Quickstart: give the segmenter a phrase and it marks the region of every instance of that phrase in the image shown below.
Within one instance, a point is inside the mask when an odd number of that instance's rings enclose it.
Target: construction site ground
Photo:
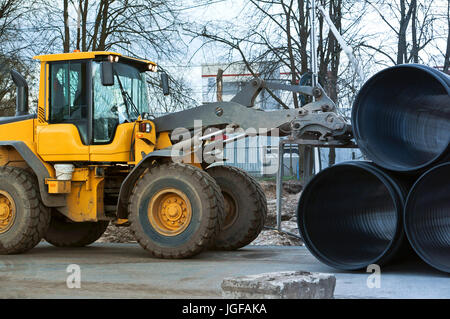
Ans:
[[[305,271],[329,273],[336,275],[335,298],[450,298],[450,277],[433,269],[419,260],[406,262],[381,269],[381,276],[376,279],[371,272],[348,272],[338,271],[321,263],[310,254],[300,239],[271,229],[276,226],[275,193],[275,181],[261,181],[267,197],[269,213],[266,222],[266,228],[252,244],[236,251],[227,252],[219,251],[207,251],[191,259],[181,260],[166,260],[153,258],[137,244],[127,228],[110,226],[104,236],[96,243],[86,248],[55,248],[43,240],[36,248],[22,255],[0,256],[0,298],[187,298],[221,298],[221,282],[226,277],[282,271]],[[302,185],[295,181],[284,182],[282,224],[283,230],[298,234],[295,212]],[[74,264],[80,267],[80,288],[68,288],[67,281],[73,269],[67,267]]]
[[[359,272],[341,272],[320,263],[302,246],[248,246],[237,251],[228,252],[208,251],[188,260],[167,260],[152,258],[137,244],[97,243],[89,247],[72,249],[56,248],[44,242],[28,253],[22,255],[0,256],[0,298],[174,298],[221,298],[221,285],[223,278],[229,277],[280,271],[303,270],[334,274],[337,280],[334,298],[450,298],[450,277],[433,269],[420,261],[395,265],[381,270],[380,287],[369,288],[367,283],[373,273]],[[80,267],[80,288],[68,288],[67,280],[71,274],[67,267],[73,263]]]

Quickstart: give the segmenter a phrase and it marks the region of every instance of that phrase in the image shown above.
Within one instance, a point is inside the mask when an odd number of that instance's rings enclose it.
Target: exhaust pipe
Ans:
[[[25,115],[28,114],[28,87],[27,83],[25,79],[20,73],[15,70],[11,70],[10,73],[14,82],[16,86],[16,112],[15,116]]]
[[[403,222],[403,214],[404,202],[407,195],[409,182],[400,182],[372,163],[360,161],[342,163],[326,169],[317,174],[308,184],[301,195],[297,210],[297,217],[299,229],[306,246],[313,255],[322,262],[337,269],[346,270],[353,270],[364,269],[371,264],[385,265],[391,261],[393,257],[402,256],[410,253],[411,249],[404,233]]]
[[[423,260],[433,267],[444,272],[450,273],[450,165],[450,161],[433,168],[422,175],[412,188],[408,196],[405,211],[405,230],[412,247]]]
[[[352,123],[355,139],[362,152],[375,163],[386,169],[401,172],[412,172],[416,170],[424,170],[438,162],[447,160],[450,148],[450,76],[426,66],[413,64],[392,67],[384,70],[372,77],[360,90],[354,104],[352,114]]]

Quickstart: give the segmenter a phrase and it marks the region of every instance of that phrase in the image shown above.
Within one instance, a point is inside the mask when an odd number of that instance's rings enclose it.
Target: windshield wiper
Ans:
[[[129,106],[130,104],[132,108],[136,115],[136,118],[139,117],[140,113],[134,102],[127,91],[124,89],[121,81],[120,78],[115,70],[114,69],[114,74],[116,75],[124,102],[124,103],[126,107],[127,114],[130,120]]]

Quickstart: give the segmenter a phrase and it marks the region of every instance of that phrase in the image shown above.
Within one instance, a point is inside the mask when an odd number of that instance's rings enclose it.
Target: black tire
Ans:
[[[130,228],[139,244],[153,256],[160,258],[186,258],[194,256],[211,246],[220,231],[224,216],[224,200],[219,187],[211,176],[202,170],[190,165],[171,163],[173,164],[165,164],[151,168],[137,182],[130,197],[129,206],[129,214]],[[150,220],[150,214],[156,214],[154,209],[149,210],[149,207],[162,192],[169,192],[173,190],[181,192],[190,206],[191,217],[189,222],[184,221],[181,229],[172,234],[167,232]]]
[[[109,224],[109,221],[87,222],[73,222],[69,220],[61,214],[55,211],[53,211],[51,218],[50,225],[45,236],[45,240],[56,247],[83,247],[92,244],[102,236]]]
[[[33,248],[39,243],[45,234],[48,228],[50,220],[50,210],[42,204],[38,185],[35,176],[25,170],[18,168],[0,166],[0,190],[11,197],[15,211],[15,216],[10,226],[4,228],[0,235],[0,254],[17,254],[25,252]]]
[[[251,176],[244,171],[235,167],[227,166],[214,166],[207,169],[207,173],[214,178],[221,189],[225,199],[225,221],[221,232],[217,238],[213,247],[217,249],[228,250],[236,250],[249,244],[258,237],[263,228],[267,214],[267,202],[265,194],[259,183]]]

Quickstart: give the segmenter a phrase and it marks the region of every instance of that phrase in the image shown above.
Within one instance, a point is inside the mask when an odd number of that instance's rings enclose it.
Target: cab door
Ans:
[[[101,75],[101,62],[93,60],[92,65],[92,77],[93,81],[92,88],[93,91],[92,112],[93,123],[92,128],[92,142],[90,148],[90,160],[96,162],[127,162],[131,160],[130,153],[131,147],[134,138],[133,133],[135,129],[135,123],[128,119],[126,121],[126,106],[124,100],[118,81],[116,77],[113,85],[106,86],[102,84]],[[114,67],[119,76],[121,75],[120,71],[123,66],[119,63],[115,63]],[[130,94],[134,93],[130,89]]]
[[[37,127],[37,136],[38,152],[45,161],[61,162],[68,161],[89,161],[90,127],[89,123],[91,99],[90,61],[60,61],[56,62],[51,62],[49,66],[49,78],[48,82],[49,88],[48,111],[48,125],[41,125]]]

